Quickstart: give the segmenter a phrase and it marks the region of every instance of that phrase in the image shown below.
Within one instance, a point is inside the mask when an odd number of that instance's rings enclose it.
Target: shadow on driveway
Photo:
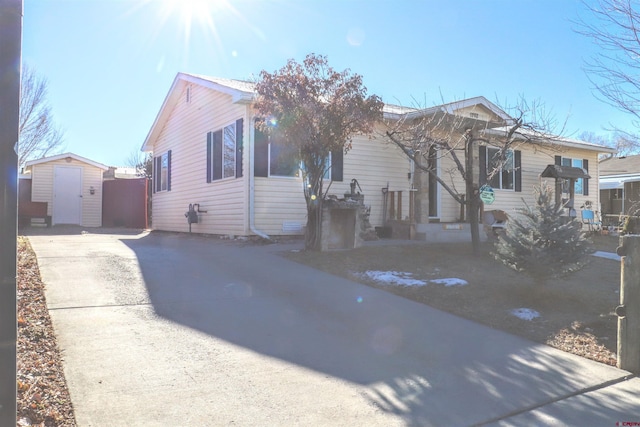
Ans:
[[[363,395],[382,410],[400,416],[411,426],[479,424],[546,403],[623,375],[620,371],[494,330],[376,289],[318,271],[280,257],[276,251],[292,247],[286,245],[260,246],[197,236],[155,232],[138,239],[121,239],[136,255],[153,308],[159,316],[259,353],[360,385]],[[588,421],[594,425],[611,423],[609,416],[599,411],[601,403],[588,401],[573,409],[594,412]]]

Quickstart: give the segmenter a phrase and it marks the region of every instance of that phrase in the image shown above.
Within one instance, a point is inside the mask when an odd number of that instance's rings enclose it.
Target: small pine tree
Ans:
[[[587,255],[592,252],[591,243],[582,231],[582,224],[576,220],[562,215],[563,207],[554,203],[553,198],[553,190],[548,186],[544,184],[540,187],[535,189],[536,205],[534,209],[525,204],[525,209],[522,213],[512,216],[509,220],[504,234],[500,236],[495,248],[494,257],[507,266],[530,276],[537,285],[545,285],[549,279],[562,277],[580,269],[587,263]]]

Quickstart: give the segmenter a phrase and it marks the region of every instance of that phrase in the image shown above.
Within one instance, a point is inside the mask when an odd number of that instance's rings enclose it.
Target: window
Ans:
[[[332,161],[333,153],[330,152],[328,157],[324,159],[323,166],[324,173],[323,175],[323,179],[326,180],[332,180],[332,170],[334,170],[334,168],[332,164]],[[303,162],[300,167],[304,169],[305,166]]]
[[[254,175],[257,177],[269,177],[282,176],[291,177],[298,176],[301,165],[297,155],[296,149],[277,141],[274,137],[266,134],[256,127],[255,132]],[[327,171],[324,176],[326,180],[343,181],[343,150],[336,150],[330,154],[326,161],[327,167]]]
[[[513,150],[507,150],[504,155],[505,156],[504,161],[500,158],[500,149],[487,147],[486,166],[486,170],[489,175],[494,174],[488,178],[488,183],[492,188],[499,189],[508,189],[513,190],[515,181],[514,178],[514,154]]]
[[[614,200],[622,200],[623,198],[623,189],[613,189],[611,192],[611,199]]]
[[[216,180],[242,177],[243,172],[242,167],[243,133],[243,119],[240,119],[235,122],[217,131],[207,133],[207,182],[211,182]]]
[[[586,159],[567,158],[567,157],[556,156],[555,161],[556,165],[564,166],[581,168],[588,172],[588,160]],[[588,179],[579,178],[575,180],[574,188],[575,194],[588,195]],[[569,180],[565,180],[563,183],[563,193],[570,193],[569,184]]]
[[[485,146],[479,146],[479,179],[480,185],[489,184],[492,188],[501,189],[512,190],[516,192],[521,192],[522,182],[521,151],[517,150],[507,150],[505,153],[504,163],[499,160],[499,149]],[[498,168],[497,172],[494,171]]]
[[[222,178],[229,178],[235,176],[235,162],[236,140],[236,126],[234,122],[233,124],[226,126],[223,131],[223,166],[222,164],[223,174]]]
[[[299,176],[300,170],[300,163],[297,154],[297,150],[293,147],[289,146],[274,138],[269,138],[269,176],[273,176],[294,177]]]
[[[155,181],[154,184],[154,192],[169,191],[171,190],[171,149],[165,153],[161,155],[154,158],[154,169],[153,176]]]

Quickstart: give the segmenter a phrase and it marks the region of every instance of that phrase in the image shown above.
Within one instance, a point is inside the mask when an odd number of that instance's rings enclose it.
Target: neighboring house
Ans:
[[[256,130],[252,104],[255,96],[253,83],[178,73],[142,147],[144,152],[153,152],[154,168],[152,226],[156,230],[185,231],[190,230],[185,215],[190,205],[199,211],[198,222],[191,225],[194,232],[212,234],[246,236],[295,235],[304,233],[306,210],[298,168],[285,147]],[[370,206],[370,221],[373,226],[383,226],[392,221],[412,221],[419,237],[435,240],[438,233],[460,234],[468,240],[468,231],[464,232],[464,211],[430,175],[415,168],[400,150],[384,138],[381,124],[375,136],[354,136],[352,150],[343,156],[341,152],[332,153],[329,177],[332,181],[329,193],[340,198],[351,191],[352,180],[357,179],[366,206]],[[487,179],[486,171],[491,169],[491,157],[496,149],[482,144],[473,153],[480,184],[487,182],[494,189],[495,201],[488,209],[499,209],[509,213],[523,206],[523,199],[533,206],[533,188],[541,183],[540,173],[550,164],[578,167],[587,171],[591,179],[579,179],[575,184],[575,207],[588,200],[598,204],[598,154],[615,152],[608,148],[576,140],[558,139],[552,149],[536,143],[523,144],[508,153],[509,162],[502,172]],[[488,137],[499,135],[510,116],[482,96],[422,110],[386,105],[384,112],[387,120],[444,115],[461,117],[472,126],[480,126]],[[450,158],[436,153],[432,160],[440,176],[460,192],[464,192],[464,183],[458,175],[449,173],[455,166]]]
[[[605,159],[600,162],[600,185],[601,207],[603,215],[610,215],[614,216],[622,214],[627,215],[632,214],[637,215],[640,199],[640,155],[634,155],[623,157],[613,157]]]
[[[125,179],[135,179],[140,178],[139,171],[134,167],[117,167],[111,166],[108,170],[104,172],[103,176],[104,180]]]
[[[100,227],[102,223],[102,191],[103,173],[108,170],[107,166],[71,153],[66,153],[26,162],[21,180],[30,179],[31,183],[24,188],[30,187],[31,197],[31,202],[46,203],[46,212],[53,225],[60,224],[68,224],[81,225],[87,227]]]

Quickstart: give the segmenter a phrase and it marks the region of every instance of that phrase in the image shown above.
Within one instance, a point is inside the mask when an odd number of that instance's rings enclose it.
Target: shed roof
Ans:
[[[88,164],[106,171],[106,170],[110,169],[105,165],[72,153],[65,153],[56,155],[53,156],[45,157],[38,159],[25,162],[25,166],[31,166],[48,162],[58,160],[69,158]]]

